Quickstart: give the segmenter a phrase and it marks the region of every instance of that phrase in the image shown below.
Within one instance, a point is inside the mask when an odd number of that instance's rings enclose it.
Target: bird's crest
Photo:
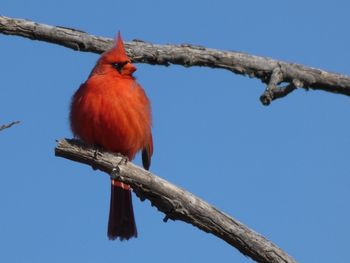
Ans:
[[[120,30],[115,41],[115,46],[106,52],[102,55],[103,60],[108,63],[115,62],[121,62],[130,61],[130,60],[126,53],[123,41],[121,35]]]
[[[126,53],[123,41],[121,35],[120,31],[118,31],[118,35],[116,40],[115,51],[116,54],[119,60],[120,57],[120,60],[129,60],[129,59]]]

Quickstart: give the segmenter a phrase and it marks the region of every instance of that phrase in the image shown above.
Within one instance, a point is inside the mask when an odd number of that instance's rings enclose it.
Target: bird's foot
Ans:
[[[116,153],[117,156],[121,158],[121,159],[118,163],[117,165],[119,166],[120,165],[125,165],[129,162],[129,158],[126,156],[120,153]]]
[[[94,160],[95,160],[97,161],[102,154],[99,150],[99,147],[95,147],[94,152],[94,157],[93,155]],[[96,165],[94,164],[91,165],[93,170],[97,170],[98,169]]]
[[[119,177],[120,171],[120,167],[118,166],[122,165],[126,165],[129,160],[129,158],[128,157],[123,155],[120,153],[115,153],[115,155],[121,158],[117,164],[116,162],[116,164],[113,168],[111,174],[111,178],[113,179],[117,179],[118,175]]]

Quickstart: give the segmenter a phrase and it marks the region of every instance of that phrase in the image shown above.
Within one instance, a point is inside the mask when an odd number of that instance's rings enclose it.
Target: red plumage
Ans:
[[[132,160],[137,152],[142,150],[142,157],[144,168],[149,168],[153,151],[153,145],[151,129],[151,109],[149,100],[144,91],[132,75],[136,69],[126,54],[122,39],[119,32],[115,46],[101,55],[89,77],[80,87],[73,96],[70,115],[71,128],[74,134],[86,143],[110,151],[123,154]],[[112,179],[111,184],[111,199],[108,229],[108,238],[113,239],[119,238],[122,240],[137,236],[136,226],[133,211],[130,187]]]

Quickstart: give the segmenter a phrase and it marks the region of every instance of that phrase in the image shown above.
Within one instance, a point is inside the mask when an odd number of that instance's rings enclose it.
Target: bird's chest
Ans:
[[[136,82],[124,82],[123,85],[112,85],[107,81],[100,83],[88,82],[76,94],[72,108],[72,128],[75,134],[90,144],[98,145],[112,151],[124,153],[131,158],[137,151],[144,147],[150,135],[151,121],[149,101],[142,88],[138,86]]]
[[[133,81],[124,81],[122,84],[118,83],[111,83],[106,81],[97,86],[98,88],[91,90],[86,95],[86,110],[87,116],[97,129],[117,131],[118,129],[122,132],[127,129],[130,133],[134,133],[131,131],[139,131],[141,127],[145,126],[144,122],[149,120],[150,110],[148,100],[142,88],[138,86],[137,82]]]
[[[118,114],[119,111],[131,111],[139,107],[140,89],[135,81],[117,81],[100,79],[91,86],[94,88],[89,88],[84,95],[86,102],[92,113],[97,114],[101,113],[106,114],[109,112],[113,114]]]

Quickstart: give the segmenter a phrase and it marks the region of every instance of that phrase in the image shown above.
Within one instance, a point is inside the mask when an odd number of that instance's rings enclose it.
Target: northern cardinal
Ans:
[[[81,85],[72,98],[70,117],[71,128],[75,136],[79,138],[87,144],[96,146],[105,150],[121,154],[132,160],[137,152],[142,150],[142,160],[144,168],[148,170],[150,166],[153,149],[153,143],[151,129],[151,109],[149,100],[144,91],[132,75],[137,70],[126,54],[122,38],[119,31],[115,46],[101,55],[85,83]],[[108,227],[108,235],[109,239],[127,240],[132,237],[137,237],[137,232],[132,204],[131,191],[129,186],[115,180],[111,180],[111,190],[110,209]]]

